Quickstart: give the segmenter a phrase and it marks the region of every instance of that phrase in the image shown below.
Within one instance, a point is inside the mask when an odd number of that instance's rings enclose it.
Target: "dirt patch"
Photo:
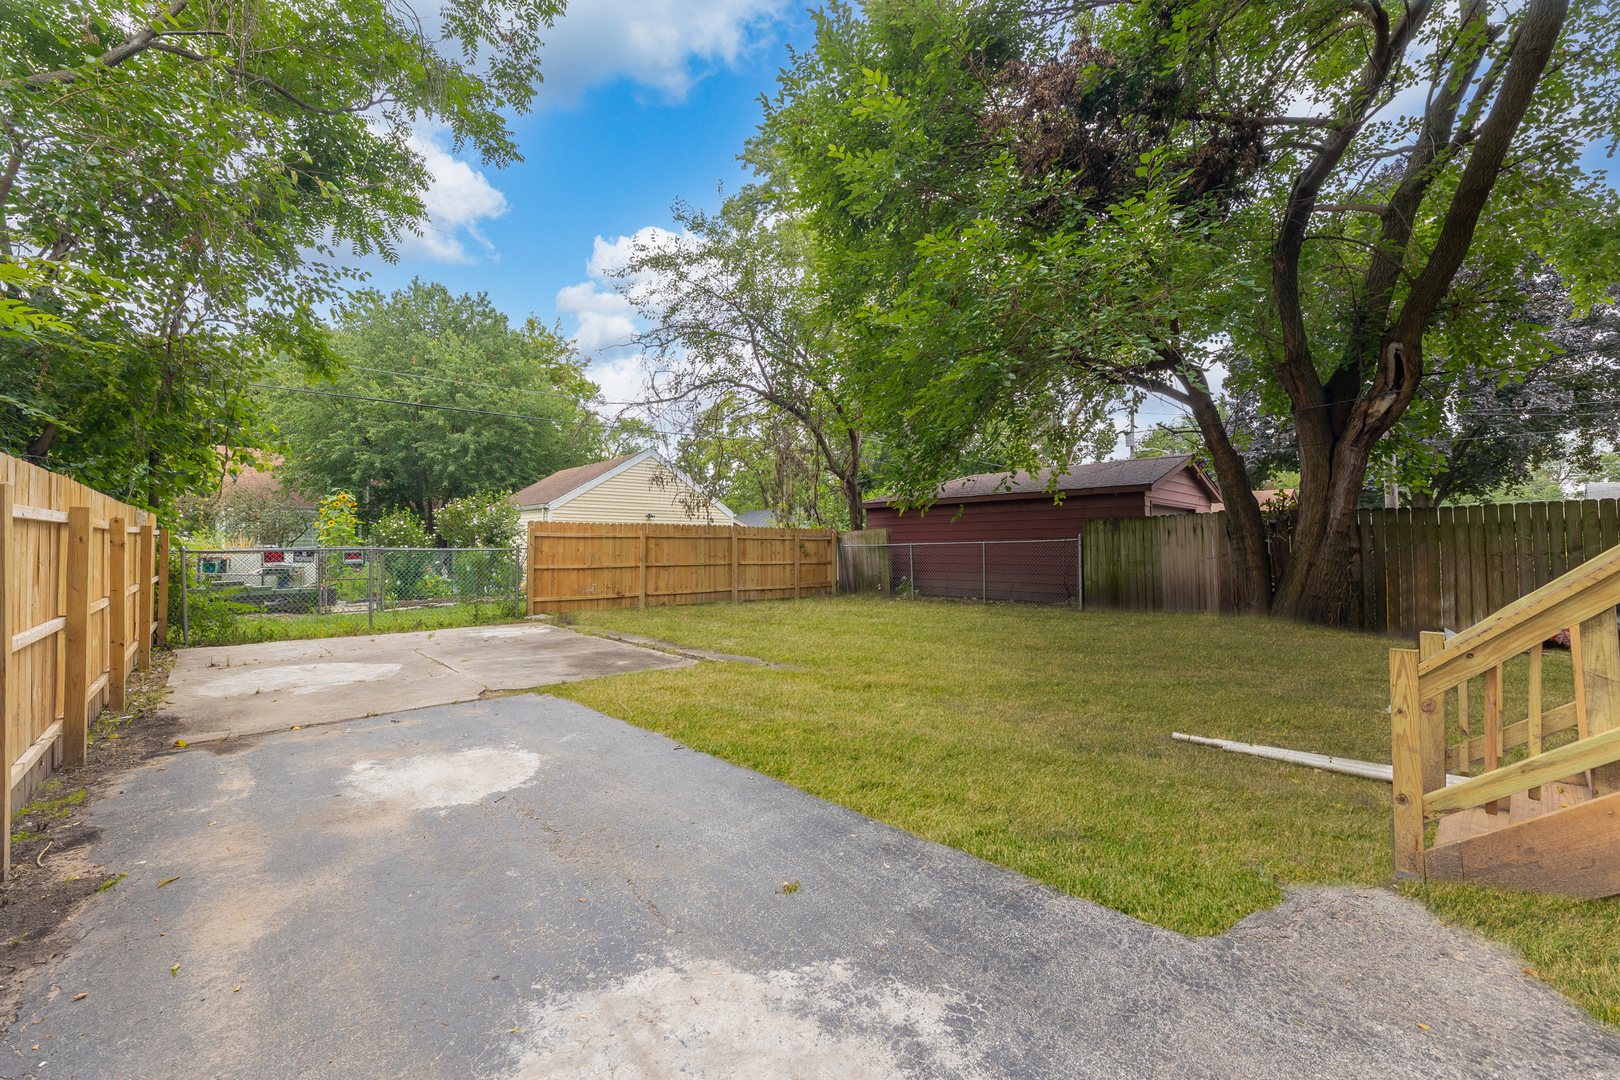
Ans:
[[[11,880],[0,887],[0,1014],[0,1033],[14,1023],[21,987],[31,972],[65,950],[72,938],[62,933],[88,898],[103,889],[117,888],[121,875],[110,875],[90,857],[99,831],[84,824],[87,808],[110,785],[117,784],[125,771],[173,748],[175,723],[160,714],[174,653],[154,650],[152,667],[132,677],[123,714],[104,710],[93,723],[86,764],[77,769],[57,771],[25,807],[16,808],[10,827],[13,835]]]

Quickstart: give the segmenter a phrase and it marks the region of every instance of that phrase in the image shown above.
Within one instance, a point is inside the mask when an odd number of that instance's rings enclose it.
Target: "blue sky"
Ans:
[[[518,324],[532,313],[548,323],[559,321],[585,352],[593,352],[630,332],[627,311],[599,272],[614,243],[648,226],[670,226],[669,206],[676,198],[713,208],[719,182],[732,190],[748,178],[736,158],[760,119],[759,95],[774,91],[776,73],[787,61],[787,42],[803,47],[814,35],[803,4],[784,0],[574,0],[549,36],[541,65],[547,80],[538,90],[533,113],[510,119],[525,160],[501,171],[449,154],[447,142],[425,132],[418,144],[437,180],[427,200],[435,222],[422,238],[406,244],[397,265],[367,261],[371,285],[389,291],[417,276],[442,282],[456,292],[484,292]],[[611,350],[591,368],[610,401],[634,393],[640,382],[628,350]]]

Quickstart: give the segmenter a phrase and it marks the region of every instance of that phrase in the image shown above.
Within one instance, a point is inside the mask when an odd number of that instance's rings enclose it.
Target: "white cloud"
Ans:
[[[483,173],[452,155],[437,132],[419,130],[409,137],[409,146],[423,158],[432,180],[422,198],[429,218],[422,226],[422,236],[408,236],[403,245],[405,254],[423,256],[438,261],[464,264],[474,262],[463,242],[464,237],[475,241],[489,253],[494,254],[494,246],[479,230],[479,222],[498,218],[506,213],[509,205],[503,193],[491,185]]]
[[[681,100],[694,83],[716,67],[730,66],[762,44],[771,28],[791,9],[788,0],[571,0],[566,13],[547,35],[543,59],[541,98],[556,103],[572,103],[590,86],[625,76],[674,100]]]
[[[620,276],[638,246],[660,246],[681,242],[678,234],[650,225],[630,235],[607,239],[597,235],[585,267],[588,279],[560,290],[556,298],[557,311],[573,317],[576,327],[572,340],[580,352],[592,358],[588,375],[601,386],[605,400],[609,403],[635,401],[642,396],[651,367],[633,339],[642,325],[634,303],[619,290],[639,284],[635,278]]]
[[[639,324],[634,303],[619,290],[626,286],[634,288],[639,282],[620,275],[638,246],[662,246],[679,242],[679,237],[670,231],[649,225],[631,235],[606,240],[598,235],[594,240],[592,252],[586,263],[587,280],[560,290],[556,299],[557,310],[574,316],[578,324],[573,339],[582,352],[599,355],[610,353],[620,355],[631,346]]]

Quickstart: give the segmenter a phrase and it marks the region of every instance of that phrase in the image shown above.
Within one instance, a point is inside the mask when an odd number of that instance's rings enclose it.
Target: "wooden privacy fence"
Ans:
[[[834,592],[836,535],[833,531],[650,524],[645,525],[533,522],[528,531],[528,614],[573,610],[793,598]]]
[[[1620,543],[1620,505],[1611,499],[1559,502],[1532,502],[1432,509],[1361,510],[1350,540],[1350,591],[1344,621],[1354,627],[1408,637],[1423,631],[1456,630],[1473,624]],[[1219,513],[1085,522],[1083,537],[1083,598],[1086,607],[1140,610],[1229,612],[1237,609],[1238,596],[1224,511]],[[1284,563],[1286,548],[1273,544],[1273,571]]]
[[[9,876],[10,821],[14,799],[25,800],[54,767],[81,765],[87,749],[87,721],[103,707],[122,708],[130,670],[149,667],[153,639],[166,637],[168,533],[156,529],[155,517],[76,482],[0,454],[0,702],[3,706],[0,739],[0,805],[6,827],[0,843],[0,867]]]
[[[1362,511],[1358,516],[1350,622],[1363,628],[1411,637],[1422,631],[1449,629],[1457,632],[1545,585],[1620,543],[1620,520],[1615,499],[1558,502],[1528,502],[1418,510],[1411,509]]]
[[[1225,512],[1085,521],[1081,537],[1082,603],[1087,608],[1168,611],[1231,612],[1238,607]]]

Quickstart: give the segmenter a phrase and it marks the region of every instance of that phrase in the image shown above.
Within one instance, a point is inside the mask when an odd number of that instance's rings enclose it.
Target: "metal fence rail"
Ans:
[[[321,547],[315,548],[179,549],[185,572],[181,575],[183,640],[189,644],[191,595],[226,603],[236,615],[271,617],[310,615],[364,615],[370,625],[379,611],[483,602],[510,603],[517,614],[523,614],[522,552],[514,549],[454,549],[436,548]]]
[[[947,597],[985,602],[998,601],[1077,605],[1080,600],[1080,548],[1078,538],[1046,540],[937,542],[881,544],[857,543],[840,545],[840,576],[845,591],[882,593],[898,596]]]

